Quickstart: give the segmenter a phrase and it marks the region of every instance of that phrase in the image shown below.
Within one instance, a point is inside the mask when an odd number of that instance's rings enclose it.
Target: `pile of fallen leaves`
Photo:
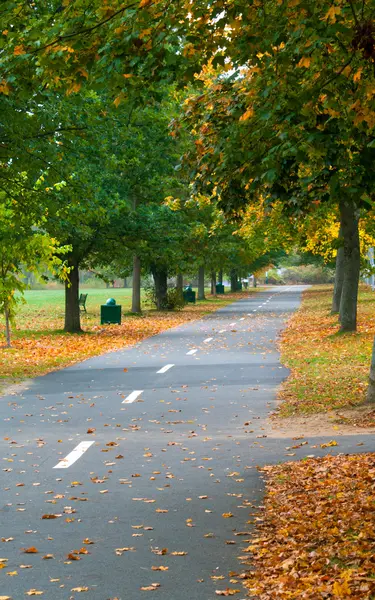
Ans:
[[[0,374],[4,381],[10,383],[14,380],[18,380],[43,374],[49,371],[64,367],[90,357],[129,346],[172,327],[201,318],[206,314],[214,311],[223,306],[249,294],[249,291],[240,293],[229,293],[216,299],[211,297],[207,301],[187,306],[182,310],[174,312],[170,311],[160,312],[153,310],[147,311],[141,316],[124,316],[121,325],[98,325],[99,315],[90,315],[82,319],[82,326],[85,330],[85,334],[67,334],[58,329],[62,325],[61,321],[49,315],[47,310],[43,309],[43,319],[39,314],[36,327],[14,333],[11,350],[0,346]]]
[[[372,345],[375,328],[375,296],[369,287],[362,285],[360,289],[358,305],[358,329],[357,333],[339,334],[338,316],[330,314],[332,298],[332,286],[314,286],[304,293],[300,309],[294,314],[282,336],[281,343],[282,362],[291,369],[292,373],[280,392],[280,396],[283,401],[280,408],[280,416],[284,417],[340,409],[350,409],[364,401],[370,365]],[[364,426],[368,425],[365,419]]]
[[[258,528],[258,536],[246,550],[251,554],[251,561],[255,568],[246,581],[251,596],[255,596],[261,600],[272,599],[294,599],[341,598],[368,600],[375,598],[375,453],[350,456],[330,456],[263,468],[267,475],[267,491],[263,517]]]

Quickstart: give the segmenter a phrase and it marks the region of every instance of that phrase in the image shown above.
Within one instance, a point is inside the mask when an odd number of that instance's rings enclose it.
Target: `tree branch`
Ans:
[[[93,26],[86,28],[81,31],[77,31],[69,34],[58,36],[59,37],[52,42],[45,45],[30,52],[30,54],[37,53],[47,48],[59,43],[64,40],[72,38],[80,35],[84,35],[90,33],[98,28],[99,28],[112,20],[122,13],[129,9],[139,5],[138,1],[123,7],[102,21]]]

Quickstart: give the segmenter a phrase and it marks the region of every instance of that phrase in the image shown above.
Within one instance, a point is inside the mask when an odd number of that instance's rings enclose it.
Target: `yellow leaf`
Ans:
[[[152,33],[152,29],[151,28],[147,28],[147,29],[142,30],[140,34],[139,33],[139,38],[142,39],[147,36],[151,34]]]
[[[128,78],[129,78],[133,77],[133,74],[126,73],[128,74],[123,74],[123,77],[127,79]]]
[[[332,440],[327,443],[324,443],[320,445],[321,448],[325,448],[337,446],[339,444],[334,440]]]
[[[10,89],[10,88],[6,80],[2,80],[0,83],[0,93],[2,93],[5,95],[9,95]]]
[[[255,111],[251,108],[248,108],[245,113],[241,116],[239,120],[242,121],[244,121],[248,119],[253,116],[254,112]]]
[[[116,107],[117,108],[123,99],[124,97],[122,93],[120,93],[119,96],[117,96],[113,103]]]
[[[311,57],[307,56],[305,56],[301,58],[297,65],[297,67],[304,67],[308,68],[310,66],[311,62]]]
[[[361,66],[355,74],[354,73],[353,80],[354,82],[358,82],[361,78],[362,73],[363,69]]]
[[[45,592],[34,589],[30,589],[27,593],[26,591],[26,595],[31,596],[43,595],[43,593]]]
[[[21,55],[26,54],[26,50],[25,52],[24,47],[22,44],[17,46],[14,49],[14,55],[17,56]]]
[[[152,0],[141,0],[139,6],[139,8],[142,8],[147,6],[152,3]]]
[[[339,597],[340,598],[346,598],[346,597],[351,595],[351,591],[349,586],[347,582],[346,581],[341,584],[337,582],[335,582],[333,586],[333,590],[332,590],[334,595]]]
[[[7,36],[9,32],[9,30],[3,30],[2,33],[4,36]],[[1,596],[0,599],[1,600]]]
[[[79,91],[81,87],[81,83],[77,82],[75,82],[67,89],[66,94],[66,95],[70,95]]]
[[[337,6],[331,6],[322,20],[325,20],[330,22],[331,23],[335,23],[336,21],[336,16],[340,14],[341,12],[341,8]]]

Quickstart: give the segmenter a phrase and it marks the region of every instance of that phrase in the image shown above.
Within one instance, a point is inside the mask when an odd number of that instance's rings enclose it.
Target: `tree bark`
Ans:
[[[163,267],[152,265],[151,270],[154,280],[155,284],[156,304],[157,310],[167,310],[167,270]]]
[[[11,341],[10,324],[10,320],[9,309],[6,305],[5,307],[5,312],[4,310],[5,316],[5,320],[6,340],[6,347],[10,348],[11,346]]]
[[[374,339],[372,350],[372,354],[370,370],[369,377],[369,385],[367,391],[366,398],[366,402],[370,403],[374,403],[375,401],[375,336]]]
[[[360,252],[358,224],[359,220],[357,212],[357,208],[353,202],[343,200],[340,204],[341,231],[342,231],[344,246],[344,274],[340,306],[340,331],[345,332],[356,331],[358,290],[360,270]]]
[[[238,281],[237,272],[236,270],[232,270],[230,274],[231,284],[231,292],[233,292],[237,291],[237,283]]]
[[[133,268],[132,291],[132,304],[131,313],[141,313],[141,265],[140,258],[136,255],[134,255],[133,260]]]
[[[255,275],[253,275],[253,287],[256,288],[257,286],[257,280]]]
[[[74,256],[70,255],[67,260],[68,265],[70,268],[67,281],[65,283],[65,320],[64,331],[71,333],[81,332],[79,298],[79,265],[78,261]]]
[[[183,275],[182,273],[178,273],[177,276],[176,287],[182,294],[183,290]]]
[[[198,300],[205,300],[205,287],[204,270],[204,266],[200,266],[199,268],[198,275]]]
[[[339,312],[344,278],[344,247],[341,245],[337,250],[334,286],[331,313],[334,314]],[[342,233],[340,228],[339,239],[342,238]]]
[[[217,296],[216,291],[216,273],[214,270],[211,275],[211,287],[213,296],[215,297]]]
[[[222,285],[223,283],[223,271],[224,270],[220,269],[218,275],[218,283]]]

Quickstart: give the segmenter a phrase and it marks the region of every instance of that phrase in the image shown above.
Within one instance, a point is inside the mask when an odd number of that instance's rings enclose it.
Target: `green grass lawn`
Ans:
[[[64,289],[46,289],[39,290],[27,290],[24,295],[26,303],[21,305],[16,318],[17,328],[18,331],[15,335],[30,331],[62,330],[64,323],[65,297]],[[82,323],[83,327],[100,323],[100,306],[106,302],[108,298],[114,298],[118,304],[122,305],[122,312],[124,315],[131,310],[131,302],[132,292],[131,288],[82,288],[81,293],[88,294],[86,304],[87,314],[82,312]],[[145,303],[145,294],[143,289],[141,295],[144,310],[153,308]],[[219,305],[221,298],[223,303],[225,296],[216,298]],[[207,287],[206,294],[209,294],[210,290]]]

